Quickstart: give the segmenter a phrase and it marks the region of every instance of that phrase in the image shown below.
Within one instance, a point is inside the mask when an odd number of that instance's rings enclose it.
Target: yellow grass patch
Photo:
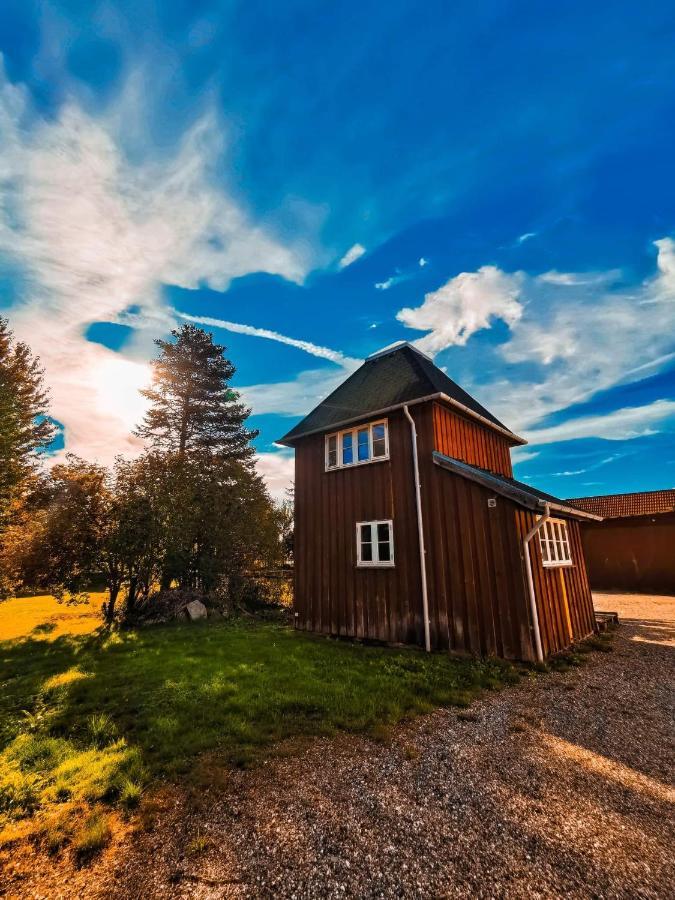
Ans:
[[[100,592],[91,594],[88,603],[75,605],[59,604],[53,596],[43,595],[21,598],[14,598],[0,603],[0,641],[13,640],[24,637],[52,640],[66,634],[77,635],[90,633],[101,624],[100,608],[107,595]]]

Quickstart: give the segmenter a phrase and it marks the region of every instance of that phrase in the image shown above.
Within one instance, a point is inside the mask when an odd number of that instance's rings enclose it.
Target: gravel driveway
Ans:
[[[165,794],[158,811],[161,825],[134,838],[134,846],[86,874],[69,875],[65,884],[56,870],[50,897],[74,895],[124,898],[323,897],[672,897],[675,883],[673,801],[673,682],[675,639],[675,598],[597,594],[597,608],[618,610],[623,623],[614,640],[614,653],[593,653],[584,667],[553,675],[539,675],[474,704],[468,712],[440,711],[396,730],[390,745],[352,737],[314,741],[299,754],[274,760],[259,770],[226,774],[218,786],[185,794]]]

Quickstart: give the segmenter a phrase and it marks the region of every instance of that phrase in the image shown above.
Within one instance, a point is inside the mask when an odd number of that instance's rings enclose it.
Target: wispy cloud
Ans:
[[[535,446],[583,438],[599,438],[612,441],[628,440],[657,433],[663,422],[675,415],[675,401],[661,399],[642,406],[623,408],[606,414],[580,417],[551,427],[531,431],[524,433],[530,444]]]
[[[41,357],[53,395],[52,413],[64,425],[66,449],[107,462],[117,453],[138,453],[139,443],[129,432],[144,410],[137,390],[147,383],[150,337],[167,330],[173,320],[162,299],[161,286],[166,283],[192,289],[203,283],[223,291],[233,278],[255,271],[266,271],[300,282],[308,267],[302,251],[282,244],[255,224],[213,179],[214,164],[222,158],[222,128],[215,114],[207,111],[185,135],[175,154],[158,160],[130,161],[122,151],[118,131],[125,121],[118,106],[109,118],[95,118],[71,102],[53,120],[42,120],[32,108],[25,90],[10,83],[0,69],[0,251],[23,269],[25,290],[21,303],[9,311],[13,328]],[[129,359],[83,338],[87,325],[97,321],[117,322],[131,305],[140,308],[137,330]]]
[[[363,245],[356,243],[348,250],[340,260],[338,264],[340,269],[347,267],[353,263],[366,253],[366,249]]]
[[[517,243],[520,244],[524,243],[529,240],[536,236],[536,232],[527,232],[520,235],[517,239]]]
[[[346,368],[360,364],[361,360],[356,360],[348,357],[340,351],[321,346],[305,340],[293,338],[271,330],[211,317],[195,316],[180,312],[175,312],[178,317],[190,322],[224,329],[233,333],[237,333],[274,341],[299,349],[311,355],[328,360]]]
[[[496,347],[491,364],[492,380],[483,367],[479,393],[505,422],[518,431],[531,430],[551,413],[558,412],[627,381],[643,372],[656,372],[666,367],[675,357],[675,242],[668,237],[657,241],[657,271],[650,279],[629,288],[619,288],[620,274],[614,271],[591,273],[560,273],[532,276],[523,272],[507,273],[495,267],[483,267],[475,272],[458,275],[437,291],[427,295],[421,307],[400,310],[398,317],[405,325],[429,332],[416,343],[428,353],[437,353],[449,347],[463,344],[477,331],[491,328],[494,321],[500,319],[509,326],[509,337]],[[650,428],[660,427],[670,414],[668,406],[654,405]],[[620,412],[610,414],[606,429],[611,432],[621,419]],[[563,425],[536,434],[563,435]],[[597,417],[599,436],[603,436],[602,417]],[[575,430],[571,422],[568,434]]]
[[[256,466],[260,474],[264,478],[269,491],[273,498],[278,501],[286,500],[286,492],[293,482],[295,469],[294,460],[294,454],[292,450],[285,449],[276,452],[268,453],[258,453],[256,457]]]

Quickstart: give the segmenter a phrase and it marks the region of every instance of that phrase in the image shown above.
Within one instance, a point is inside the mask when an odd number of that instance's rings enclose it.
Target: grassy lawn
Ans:
[[[130,809],[138,803],[142,791],[159,778],[178,778],[201,754],[214,750],[226,765],[248,766],[281,739],[305,735],[331,734],[339,730],[382,734],[386,726],[405,717],[445,705],[466,705],[482,688],[496,688],[518,677],[513,668],[498,662],[453,660],[444,655],[369,647],[307,636],[277,624],[236,622],[198,623],[156,627],[133,633],[85,632],[97,623],[82,607],[61,607],[44,597],[16,600],[0,606],[0,816],[0,826],[10,838],[19,822],[26,826],[47,812],[89,809],[91,804]]]

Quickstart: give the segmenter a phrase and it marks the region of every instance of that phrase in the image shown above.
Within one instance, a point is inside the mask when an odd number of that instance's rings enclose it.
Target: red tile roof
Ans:
[[[675,488],[654,491],[576,498],[570,498],[567,502],[585,511],[607,518],[615,518],[651,515],[675,511]]]

